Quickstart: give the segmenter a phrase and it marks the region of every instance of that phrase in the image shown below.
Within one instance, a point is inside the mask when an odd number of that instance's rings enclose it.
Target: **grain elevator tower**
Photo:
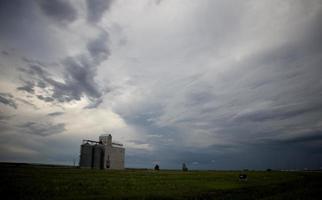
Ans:
[[[79,166],[82,168],[109,169],[124,169],[124,160],[125,150],[123,144],[112,142],[112,136],[109,134],[105,134],[100,136],[99,137],[99,141],[88,140],[84,140],[80,148],[80,159]]]

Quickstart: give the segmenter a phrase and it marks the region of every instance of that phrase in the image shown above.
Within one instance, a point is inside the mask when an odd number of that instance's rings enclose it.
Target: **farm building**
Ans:
[[[84,139],[80,147],[80,159],[79,166],[82,168],[108,169],[124,169],[124,160],[125,150],[122,144],[112,142],[112,137],[109,133],[108,135],[102,135],[99,137],[99,141],[85,140]]]

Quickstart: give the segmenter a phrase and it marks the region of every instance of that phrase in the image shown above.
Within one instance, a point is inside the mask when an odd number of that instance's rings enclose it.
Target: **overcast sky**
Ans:
[[[101,133],[112,133],[113,139],[124,144],[126,148],[126,167],[141,167],[150,168],[158,162],[161,168],[180,168],[184,161],[190,169],[289,169],[322,168],[322,1],[318,0],[190,0],[142,0],[136,1],[108,0],[0,0],[0,161],[30,162],[64,164],[77,163],[82,139],[96,140]]]

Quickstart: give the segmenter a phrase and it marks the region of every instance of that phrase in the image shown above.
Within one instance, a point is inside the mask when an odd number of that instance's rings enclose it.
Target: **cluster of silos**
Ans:
[[[104,167],[104,160],[105,146],[101,144],[98,144],[92,145],[88,143],[85,143],[81,145],[81,149],[80,162],[80,166],[84,168],[90,168],[103,169]]]
[[[124,162],[125,150],[122,144],[118,143],[113,143],[111,134],[106,134],[99,137],[99,141],[87,140],[83,140],[83,143],[80,148],[80,159],[79,166],[82,168],[86,168],[107,169],[124,169]]]

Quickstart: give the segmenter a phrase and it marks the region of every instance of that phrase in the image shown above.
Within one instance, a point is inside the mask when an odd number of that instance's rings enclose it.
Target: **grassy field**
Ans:
[[[247,172],[248,178],[248,182],[240,182],[238,179],[239,172],[234,171],[230,172],[226,171],[191,171],[187,172],[175,171],[123,170],[125,171],[112,171],[90,170],[71,168],[43,166],[0,164],[0,187],[1,197],[9,197],[6,199],[293,199],[321,199],[322,194],[322,173],[318,172]]]

